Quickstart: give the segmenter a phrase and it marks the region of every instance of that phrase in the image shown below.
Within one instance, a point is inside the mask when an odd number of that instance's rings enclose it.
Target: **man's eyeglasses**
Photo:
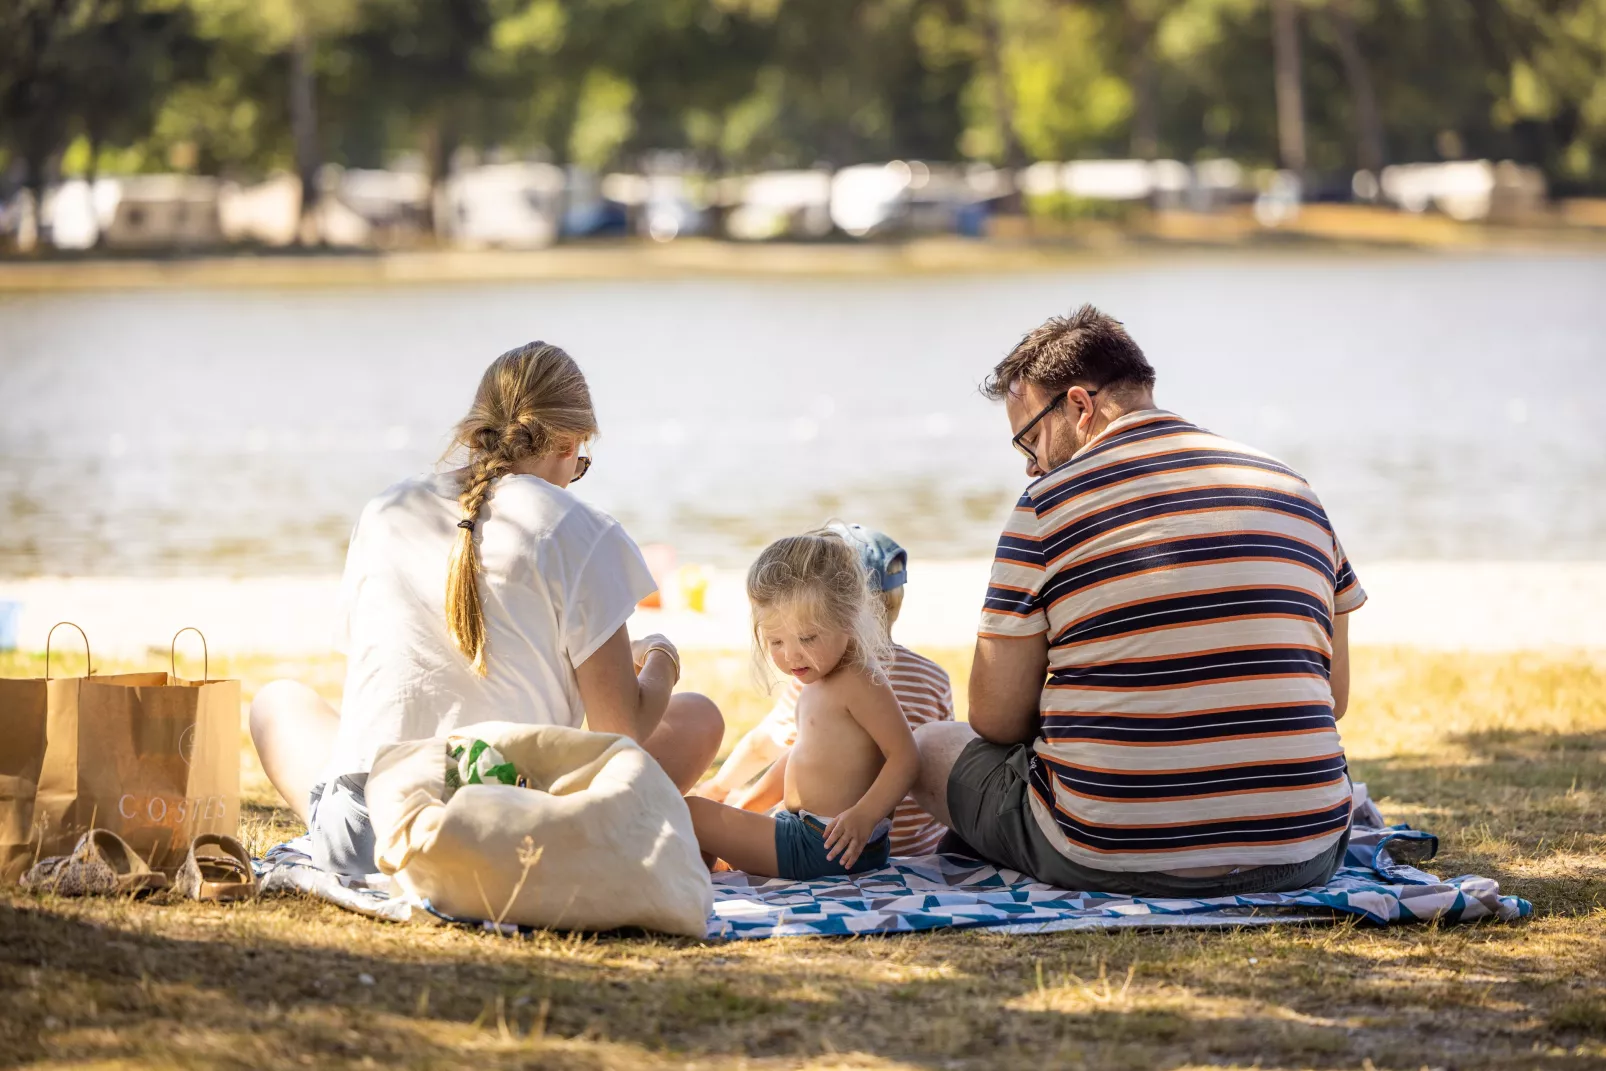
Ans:
[[[587,452],[578,452],[575,461],[575,472],[570,481],[575,482],[583,478],[591,468],[594,459],[589,455],[589,448],[582,445],[579,449]]]
[[[1040,422],[1051,412],[1063,404],[1068,399],[1068,389],[1056,397],[1030,420],[1012,439],[1012,445],[1035,466],[1042,468],[1033,449],[1026,444],[1025,439]],[[1100,386],[1086,392],[1090,398],[1098,394],[1104,388]]]

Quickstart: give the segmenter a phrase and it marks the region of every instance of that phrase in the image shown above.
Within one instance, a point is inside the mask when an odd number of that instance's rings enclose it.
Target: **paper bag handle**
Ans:
[[[68,621],[61,621],[52,626],[47,635],[45,658],[45,679],[50,681],[50,664],[51,642],[54,631],[64,625],[70,626],[79,632],[84,641],[86,653],[86,677],[92,675],[92,662],[89,642],[83,629],[75,623]]]
[[[180,629],[175,633],[170,648],[170,676],[177,678],[176,667],[176,641],[185,632],[195,632],[201,640],[203,647],[203,681],[209,680],[209,653],[204,635],[198,628],[191,626]]]

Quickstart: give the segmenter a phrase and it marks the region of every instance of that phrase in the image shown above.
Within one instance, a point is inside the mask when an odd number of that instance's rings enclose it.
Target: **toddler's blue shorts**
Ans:
[[[806,811],[795,812],[779,809],[772,814],[776,824],[775,843],[779,877],[791,880],[808,880],[823,877],[857,874],[886,867],[890,854],[890,822],[885,820],[875,829],[875,835],[851,868],[843,868],[840,853],[836,860],[828,859],[824,838],[828,820]]]

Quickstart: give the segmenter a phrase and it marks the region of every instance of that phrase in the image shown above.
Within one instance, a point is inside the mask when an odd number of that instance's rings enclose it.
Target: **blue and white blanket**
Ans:
[[[1532,905],[1519,898],[1501,895],[1494,879],[1472,875],[1443,880],[1414,866],[1437,854],[1437,837],[1402,825],[1388,825],[1357,784],[1355,821],[1345,864],[1326,887],[1295,892],[1202,899],[1137,898],[1064,890],[1037,883],[1018,873],[964,857],[941,855],[894,860],[888,867],[849,878],[794,882],[725,871],[714,876],[715,904],[708,928],[709,939],[732,940],[774,937],[904,933],[946,928],[975,928],[1010,933],[1038,933],[1090,929],[1182,927],[1223,928],[1273,924],[1330,922],[1349,917],[1380,925],[1438,920],[1449,924],[1489,918],[1510,921],[1531,915]],[[273,848],[257,866],[265,891],[296,889],[375,917],[404,922],[430,911],[380,889],[342,883],[311,865],[305,838]],[[492,923],[451,919],[490,929]]]

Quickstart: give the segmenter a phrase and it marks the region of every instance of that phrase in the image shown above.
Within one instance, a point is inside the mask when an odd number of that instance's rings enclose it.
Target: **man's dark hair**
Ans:
[[[1054,395],[1077,384],[1093,388],[1151,388],[1156,380],[1155,371],[1121,323],[1086,303],[1068,317],[1055,316],[1027,335],[994,369],[981,386],[982,393],[993,400],[1005,398],[1014,382],[1023,381],[1034,383]]]

